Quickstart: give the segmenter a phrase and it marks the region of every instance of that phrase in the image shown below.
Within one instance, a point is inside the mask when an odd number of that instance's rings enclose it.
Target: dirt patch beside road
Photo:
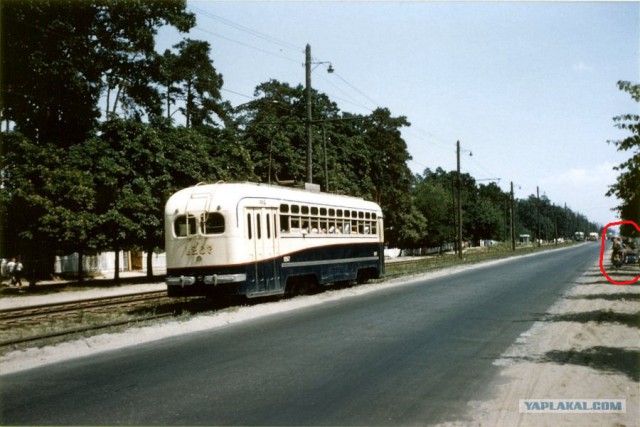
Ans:
[[[640,426],[640,285],[616,286],[609,283],[600,271],[597,262],[574,285],[569,292],[526,332],[494,363],[503,367],[498,379],[487,387],[487,395],[494,397],[489,401],[470,402],[469,417],[474,420],[473,425],[496,426]],[[576,410],[559,411],[552,413],[521,413],[520,400],[535,400],[546,401],[582,402],[589,400],[607,402],[626,399],[626,411],[622,413],[580,413]],[[617,280],[629,280],[640,274],[638,266],[624,268],[610,275]],[[575,409],[581,408],[578,402]]]

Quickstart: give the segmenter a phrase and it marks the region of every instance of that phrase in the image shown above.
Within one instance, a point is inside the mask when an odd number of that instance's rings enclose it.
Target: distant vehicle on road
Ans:
[[[591,241],[598,241],[598,233],[594,232],[590,232],[589,235],[588,240]]]
[[[577,241],[583,241],[585,240],[585,236],[584,232],[578,231],[574,233],[574,240]]]
[[[311,285],[321,285],[335,282],[356,280],[363,282],[369,279],[382,277],[384,273],[384,239],[383,214],[378,204],[358,198],[270,185],[250,183],[219,183],[193,186],[179,191],[170,197],[165,206],[165,232],[167,263],[167,284],[169,296],[209,296],[220,291],[250,297],[281,295]]]

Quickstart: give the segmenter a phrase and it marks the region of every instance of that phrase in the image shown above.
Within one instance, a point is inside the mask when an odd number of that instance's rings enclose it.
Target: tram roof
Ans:
[[[182,205],[184,200],[189,199],[194,195],[210,195],[218,199],[223,199],[228,203],[235,204],[242,199],[251,198],[277,199],[283,202],[294,203],[306,203],[312,205],[330,205],[361,209],[380,211],[380,207],[376,203],[357,197],[327,193],[296,188],[268,184],[247,182],[219,182],[221,183],[200,184],[180,190],[172,195],[166,205],[177,203]]]

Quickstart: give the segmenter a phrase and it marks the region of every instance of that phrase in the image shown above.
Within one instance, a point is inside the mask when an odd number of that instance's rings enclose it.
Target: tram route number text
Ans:
[[[212,254],[213,250],[212,246],[210,245],[205,246],[203,245],[200,246],[196,245],[192,245],[187,251],[187,256],[207,255]]]

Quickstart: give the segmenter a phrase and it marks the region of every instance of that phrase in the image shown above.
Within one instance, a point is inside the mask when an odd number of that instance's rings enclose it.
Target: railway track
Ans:
[[[0,330],[8,325],[14,325],[20,323],[35,323],[44,318],[51,319],[57,317],[66,317],[71,314],[76,314],[81,311],[85,312],[88,311],[95,312],[108,310],[121,307],[130,307],[138,305],[162,298],[166,298],[166,291],[155,291],[133,294],[80,300],[50,304],[45,304],[0,310]]]
[[[168,311],[138,316],[132,316],[125,319],[113,320],[108,316],[109,313],[129,311],[150,305],[173,304],[173,300],[166,296],[166,291],[155,291],[134,294],[78,300],[51,304],[45,304],[0,310],[0,332],[8,338],[0,340],[0,348],[24,343],[103,329],[173,316],[180,311]],[[39,329],[38,326],[45,323],[50,326],[46,332],[27,333],[29,328]],[[90,322],[82,322],[90,313],[95,319]],[[101,318],[101,314],[107,314],[104,321],[96,320]]]

